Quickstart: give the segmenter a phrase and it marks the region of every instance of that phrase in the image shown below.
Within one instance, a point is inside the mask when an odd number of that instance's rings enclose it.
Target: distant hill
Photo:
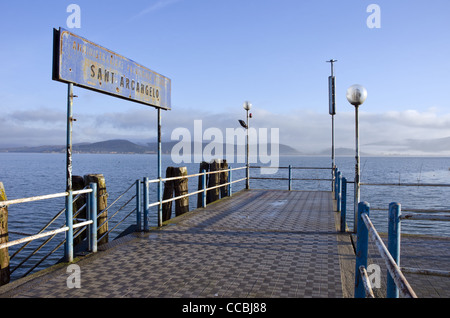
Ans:
[[[112,154],[116,153],[121,154],[156,154],[158,146],[156,142],[145,145],[139,145],[127,140],[109,140],[95,143],[81,143],[73,145],[73,153],[95,153]],[[17,147],[0,149],[0,152],[29,153],[64,153],[66,146],[64,145],[43,145],[45,146],[27,147]],[[279,154],[284,155],[298,155],[301,153],[289,146],[283,144],[279,144]],[[162,143],[162,153],[166,154],[170,154],[174,146],[180,142],[177,141],[166,141]],[[194,143],[191,143],[191,150],[194,151]],[[210,143],[203,143],[202,150],[203,148]],[[237,146],[234,146],[235,154],[237,153]],[[224,154],[226,149],[224,145]],[[268,150],[270,156],[270,147]]]

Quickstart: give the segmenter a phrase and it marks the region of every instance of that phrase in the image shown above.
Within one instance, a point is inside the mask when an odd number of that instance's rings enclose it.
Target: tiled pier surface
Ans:
[[[0,297],[101,297],[105,298],[134,297],[154,297],[213,298],[218,297],[247,298],[315,297],[336,298],[353,296],[354,270],[354,255],[349,234],[340,234],[337,230],[338,213],[334,212],[331,192],[249,190],[237,193],[231,198],[227,198],[174,219],[162,228],[145,233],[137,233],[126,236],[103,247],[97,254],[85,257],[76,263],[81,269],[81,288],[68,288],[67,282],[71,272],[67,273],[65,265],[34,276],[24,281],[14,282],[0,289]],[[426,290],[430,285],[429,280],[416,280],[421,286],[410,283],[421,297],[428,297]],[[444,277],[441,281],[449,280]]]
[[[69,275],[64,268],[29,282],[4,294],[7,297],[299,297],[343,297],[335,220],[330,192],[277,191],[269,190],[251,190],[245,191],[175,219],[168,225],[159,230],[129,236],[119,244],[79,262],[81,273],[81,288],[68,289],[67,282]]]

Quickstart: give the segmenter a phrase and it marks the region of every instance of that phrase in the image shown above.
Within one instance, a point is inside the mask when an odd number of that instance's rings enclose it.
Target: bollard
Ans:
[[[173,182],[174,195],[177,197],[188,194],[189,190],[188,189],[188,178],[184,178],[175,180]],[[182,198],[175,201],[175,216],[179,216],[189,211],[189,196]],[[188,176],[187,167],[173,167],[173,177]]]
[[[107,201],[108,197],[105,178],[103,174],[90,174],[84,176],[85,184],[96,183],[97,185],[97,210],[98,216],[97,221],[99,225],[97,234],[100,239],[98,243],[99,245],[107,243],[109,239],[108,228],[108,213],[107,209],[108,205]]]
[[[360,202],[358,205],[358,217],[357,238],[355,270],[355,281],[354,298],[365,298],[365,290],[361,275],[359,269],[361,265],[367,268],[368,248],[368,236],[369,232],[364,222],[361,217],[362,214],[365,213],[369,216],[370,209],[370,205],[366,202]]]
[[[401,223],[400,219],[401,215],[401,205],[395,202],[389,203],[389,212],[388,235],[388,250],[394,260],[399,267],[400,265],[400,247]],[[392,277],[388,271],[387,280],[387,289],[386,298],[399,298],[399,290],[396,285]]]
[[[220,190],[219,188],[215,188],[207,191],[207,203],[211,203],[220,199]],[[211,187],[218,186],[220,183],[220,173],[210,173],[208,179],[208,186]],[[210,172],[220,171],[221,160],[215,159],[210,163]]]
[[[220,168],[223,172],[220,173],[220,184],[226,184],[228,179],[228,173],[229,173],[227,160],[225,159],[224,159],[221,161]],[[220,192],[221,198],[223,198],[229,196],[228,193],[229,188],[228,186],[224,186],[220,188]]]
[[[199,172],[199,173],[203,173],[205,171],[203,170],[209,171],[209,164],[206,162],[204,161],[200,163]],[[197,196],[197,208],[203,207],[203,193],[201,192],[199,192]],[[203,190],[203,183],[202,185],[203,179],[203,174],[200,174],[198,178],[198,191]]]
[[[10,262],[9,252],[8,248],[0,249],[0,286],[8,284],[10,281]],[[0,243],[7,243],[9,239],[8,236],[8,209],[5,205],[4,207],[0,207]],[[4,187],[2,182],[0,182],[0,201],[6,201],[7,198]]]
[[[347,181],[345,177],[342,177],[341,194],[342,192],[341,201],[341,213],[340,226],[340,230],[341,232],[345,232],[346,230],[346,211],[347,203],[346,205],[347,197]]]

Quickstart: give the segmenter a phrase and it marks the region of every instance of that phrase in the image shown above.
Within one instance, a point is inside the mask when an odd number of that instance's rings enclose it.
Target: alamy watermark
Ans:
[[[375,264],[372,264],[368,265],[366,270],[368,275],[369,280],[372,288],[381,288],[381,270],[379,265]]]
[[[247,130],[243,128],[226,128],[225,133],[220,129],[216,127],[211,127],[203,130],[203,120],[194,120],[193,134],[188,128],[180,127],[173,130],[171,136],[171,141],[180,141],[173,146],[171,153],[171,158],[173,162],[177,164],[184,163],[200,163],[203,161],[209,162],[214,159],[226,159],[228,164],[239,163],[245,163],[247,153],[246,146]],[[254,128],[250,127],[248,130],[249,146],[249,164],[254,163],[260,163],[267,166],[261,169],[261,174],[275,174],[279,165],[279,128]]]
[[[66,11],[67,13],[71,13],[67,18],[66,23],[67,27],[71,29],[74,28],[81,28],[81,9],[79,5],[75,4],[71,4],[67,6]]]
[[[377,28],[375,29],[377,29],[381,28],[381,9],[379,5],[375,4],[371,4],[367,7],[366,11],[367,13],[371,13],[367,18],[366,23],[367,27],[371,29]]]
[[[77,288],[77,289],[81,288],[81,269],[79,265],[75,264],[71,264],[66,268],[66,273],[70,274],[67,278],[66,280],[66,284],[69,289]]]

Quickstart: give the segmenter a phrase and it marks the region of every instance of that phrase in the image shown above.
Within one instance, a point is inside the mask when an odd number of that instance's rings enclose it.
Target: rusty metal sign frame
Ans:
[[[62,28],[53,30],[53,63],[52,80],[71,83],[77,86],[149,106],[167,110],[171,110],[171,80],[125,57]]]
[[[161,226],[162,198],[161,126],[161,110],[171,110],[171,80],[135,62],[64,29],[53,29],[53,51],[52,80],[68,83],[67,104],[66,161],[66,191],[68,195],[66,199],[66,226],[67,226],[65,246],[65,259],[68,263],[73,261],[73,220],[72,155],[73,105],[73,87],[76,86],[153,107],[157,109],[158,155],[158,177],[159,181],[158,192],[159,203],[158,212],[158,226]],[[148,207],[145,207],[144,218],[148,217]]]

